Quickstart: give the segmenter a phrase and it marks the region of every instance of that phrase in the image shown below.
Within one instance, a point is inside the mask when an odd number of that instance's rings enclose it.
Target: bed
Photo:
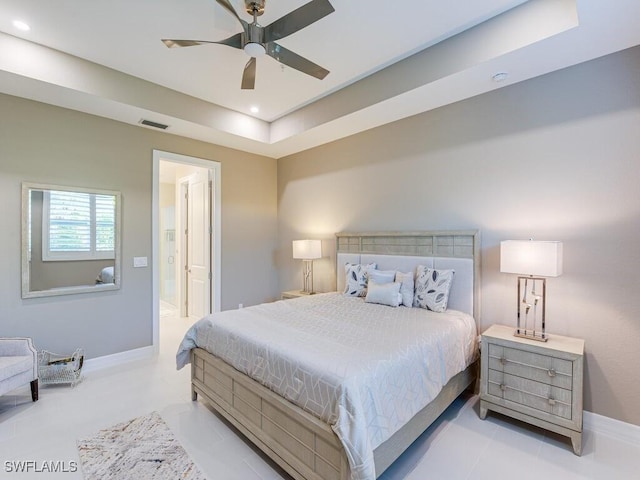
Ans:
[[[114,283],[114,266],[107,266],[102,269],[97,276],[95,283],[98,284],[110,284]]]
[[[447,407],[460,393],[473,384],[476,375],[479,272],[478,233],[474,231],[451,232],[363,233],[337,233],[336,256],[338,293],[345,290],[345,265],[376,265],[378,271],[414,272],[418,264],[442,272],[455,270],[445,313],[435,313],[422,308],[392,307],[370,303],[363,298],[333,293],[277,302],[219,314],[200,320],[186,333],[177,357],[179,368],[190,361],[192,373],[192,398],[201,397],[293,477],[297,479],[338,479],[371,480],[381,474]]]

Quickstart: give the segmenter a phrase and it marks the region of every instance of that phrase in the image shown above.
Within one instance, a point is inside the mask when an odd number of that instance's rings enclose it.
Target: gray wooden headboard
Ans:
[[[420,264],[442,269],[453,268],[456,272],[449,300],[449,308],[460,310],[473,315],[478,325],[480,320],[480,236],[478,230],[453,231],[370,232],[342,232],[336,234],[337,287],[340,292],[344,287],[344,263],[367,263],[376,262],[380,270],[391,269],[403,271],[415,271],[415,267]]]

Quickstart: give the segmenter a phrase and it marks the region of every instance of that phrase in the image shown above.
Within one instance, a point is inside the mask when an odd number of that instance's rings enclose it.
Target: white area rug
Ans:
[[[110,428],[99,431],[94,437],[78,440],[78,449],[85,480],[175,480],[179,479],[190,480],[205,480],[205,476],[196,467],[164,421],[156,411],[151,414],[118,424]]]

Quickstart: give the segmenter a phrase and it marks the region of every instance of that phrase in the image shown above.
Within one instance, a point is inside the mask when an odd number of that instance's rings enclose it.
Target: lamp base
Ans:
[[[311,291],[299,290],[299,294],[302,295],[313,295],[317,292]]]
[[[537,332],[529,330],[529,331],[522,329],[516,329],[514,332],[514,336],[543,342],[548,342],[548,337],[545,333]]]
[[[303,288],[299,293],[306,295],[315,293],[313,286],[313,260],[308,260],[304,259],[303,262]]]
[[[544,342],[548,340],[546,333],[545,306],[546,302],[546,279],[542,277],[525,276],[519,276],[518,280],[517,299],[518,303],[517,310],[517,326],[513,336]],[[540,318],[541,322],[537,322]]]

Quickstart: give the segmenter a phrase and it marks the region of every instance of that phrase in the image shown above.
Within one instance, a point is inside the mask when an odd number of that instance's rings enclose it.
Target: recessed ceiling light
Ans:
[[[13,23],[14,27],[22,31],[28,31],[30,30],[30,26],[24,22],[19,20],[14,20]]]
[[[250,109],[251,112],[254,113],[258,113],[259,111],[259,107],[257,106],[251,106]]]
[[[499,83],[505,81],[508,77],[509,74],[506,72],[501,72],[497,73],[492,76],[492,80],[497,83]]]

